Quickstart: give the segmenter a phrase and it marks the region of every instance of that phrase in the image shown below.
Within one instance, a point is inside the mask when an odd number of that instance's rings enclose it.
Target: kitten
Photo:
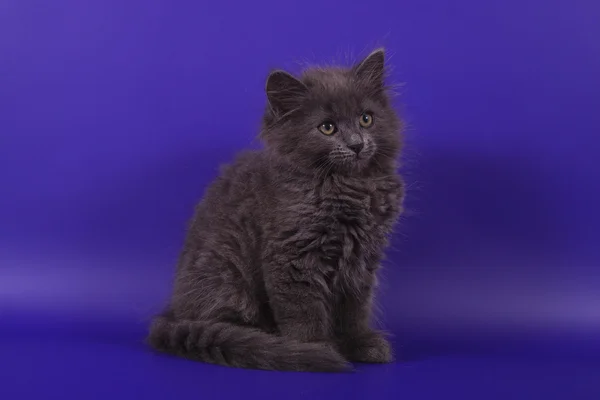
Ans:
[[[241,154],[208,189],[191,222],[176,274],[174,293],[166,311],[152,322],[148,342],[156,349],[189,358],[217,364],[256,369],[306,371],[343,371],[350,367],[349,361],[383,363],[393,361],[392,350],[383,333],[370,328],[371,308],[377,272],[388,237],[401,211],[404,192],[402,180],[397,171],[397,160],[401,147],[401,123],[392,107],[384,80],[384,51],[378,49],[352,68],[310,68],[298,79],[283,71],[271,72],[266,83],[267,103],[261,134],[265,149]]]

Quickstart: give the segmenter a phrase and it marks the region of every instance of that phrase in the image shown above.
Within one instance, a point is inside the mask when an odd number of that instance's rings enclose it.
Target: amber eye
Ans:
[[[366,113],[365,111],[360,117],[359,121],[361,126],[365,128],[366,128],[370,127],[373,123],[373,117],[371,113]]]
[[[330,135],[334,134],[337,130],[337,129],[336,125],[332,122],[328,121],[321,123],[318,128],[320,132],[326,135]]]

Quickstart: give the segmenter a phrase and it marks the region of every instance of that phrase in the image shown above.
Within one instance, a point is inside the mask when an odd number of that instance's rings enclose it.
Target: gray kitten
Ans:
[[[244,368],[304,371],[341,371],[349,369],[348,361],[383,363],[393,361],[392,349],[382,333],[370,327],[372,301],[377,272],[388,237],[401,211],[404,192],[402,180],[397,171],[397,160],[401,147],[401,122],[392,107],[384,80],[384,51],[378,49],[352,68],[310,68],[298,79],[283,71],[271,72],[266,83],[268,102],[261,133],[265,146],[264,150],[242,153],[209,187],[192,220],[178,265],[173,296],[165,312],[153,320],[148,341],[156,349],[196,360]]]

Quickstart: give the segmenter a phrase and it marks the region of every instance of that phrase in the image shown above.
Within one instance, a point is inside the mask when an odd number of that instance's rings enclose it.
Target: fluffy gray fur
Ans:
[[[303,371],[343,371],[349,369],[349,361],[385,363],[393,359],[392,349],[384,333],[371,328],[372,304],[377,272],[390,234],[402,208],[404,184],[397,170],[397,161],[402,144],[401,121],[392,107],[385,81],[384,51],[379,49],[351,68],[334,67],[306,69],[298,79],[283,71],[274,71],[268,77],[266,87],[268,101],[261,132],[265,149],[240,154],[209,187],[191,222],[177,269],[173,295],[165,312],[154,318],[147,341],[158,350],[201,361],[244,368]],[[323,123],[335,125],[335,133],[326,136],[320,129]]]

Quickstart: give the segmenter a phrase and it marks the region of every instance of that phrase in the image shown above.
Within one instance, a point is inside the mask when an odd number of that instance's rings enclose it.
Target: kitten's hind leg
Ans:
[[[180,270],[176,280],[176,289],[170,305],[170,312],[156,318],[151,327],[148,341],[151,346],[161,351],[200,361],[236,367],[278,370],[305,371],[344,371],[349,368],[345,359],[331,346],[315,343],[305,343],[269,332],[270,327],[261,309],[262,303],[253,291],[254,285],[243,277],[243,272],[219,255],[210,254],[201,257],[192,265],[185,269]]]

